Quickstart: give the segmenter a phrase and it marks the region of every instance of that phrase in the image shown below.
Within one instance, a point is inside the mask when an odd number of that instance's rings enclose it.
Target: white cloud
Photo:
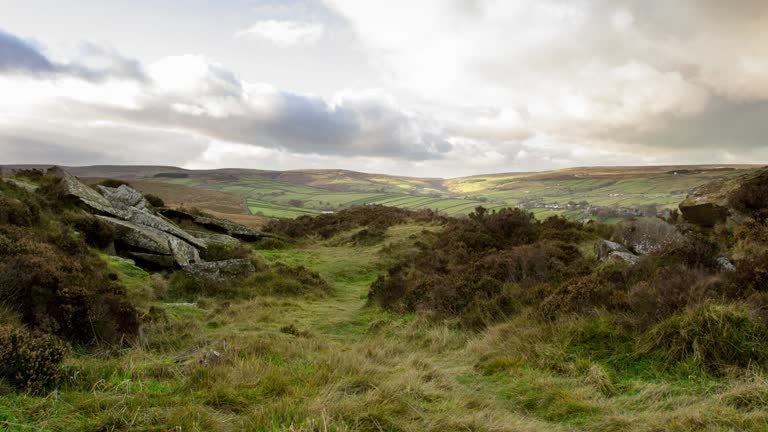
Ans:
[[[312,44],[318,41],[324,35],[324,26],[318,23],[314,23],[280,20],[264,20],[257,23],[249,28],[239,31],[235,35],[236,38],[260,39],[269,41],[273,43],[285,46],[289,46],[303,44]]]

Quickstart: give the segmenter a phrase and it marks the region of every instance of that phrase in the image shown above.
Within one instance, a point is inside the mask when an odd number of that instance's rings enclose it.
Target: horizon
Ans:
[[[625,166],[734,165],[768,160],[768,62],[768,9],[758,1],[742,1],[735,7],[712,1],[649,2],[592,0],[527,2],[502,0],[391,2],[355,0],[236,0],[214,4],[203,0],[159,4],[150,0],[101,2],[85,1],[65,6],[53,0],[6,0],[0,8],[0,124],[1,159],[27,163],[45,160],[58,165],[170,165],[190,169],[222,169],[228,166],[270,170],[335,169],[416,177],[453,178],[492,173],[549,171],[576,167]]]
[[[697,168],[706,170],[725,169],[753,169],[768,167],[768,163],[750,164],[730,164],[726,163],[716,164],[681,164],[659,165],[609,165],[577,166],[567,167],[550,170],[526,171],[506,171],[477,173],[464,176],[448,177],[433,177],[402,175],[383,172],[372,172],[339,168],[301,168],[281,170],[276,170],[253,167],[237,167],[231,166],[212,168],[193,169],[170,165],[114,164],[72,165],[29,163],[18,164],[10,163],[0,163],[0,171],[8,166],[12,169],[23,168],[44,169],[58,167],[66,169],[105,168],[119,167],[124,168],[169,168],[194,172],[219,171],[233,170],[271,172],[299,172],[322,171],[345,171],[359,174],[422,179],[431,179],[448,180],[475,177],[489,177],[516,174],[535,174],[583,169],[587,170],[601,168],[605,169],[678,168]]]

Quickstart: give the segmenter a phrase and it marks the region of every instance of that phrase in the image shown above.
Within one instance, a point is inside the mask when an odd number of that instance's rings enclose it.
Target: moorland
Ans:
[[[361,178],[350,173],[204,173],[157,167],[138,172],[135,167],[123,173],[108,169],[6,170],[0,191],[0,429],[62,431],[176,430],[185,431],[760,431],[768,426],[768,170],[740,167],[644,168],[642,173],[604,169],[444,180]],[[567,209],[513,206],[532,194],[546,204],[605,198],[606,207],[655,204],[657,214],[623,214],[619,220],[572,216]],[[428,203],[386,206],[376,200],[362,203],[348,194],[392,195],[468,201],[466,211],[451,212]],[[294,210],[296,214],[246,215],[256,201]],[[227,214],[237,215],[251,226],[225,221]]]

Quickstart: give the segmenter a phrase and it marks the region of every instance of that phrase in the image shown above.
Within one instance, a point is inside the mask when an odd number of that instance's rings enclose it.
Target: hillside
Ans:
[[[713,226],[695,224],[681,216],[669,219],[645,218],[616,225],[574,223],[557,217],[539,221],[524,211],[475,212],[465,219],[389,207],[359,207],[310,218],[272,220],[246,243],[233,237],[249,230],[218,221],[232,236],[211,231],[211,215],[152,207],[128,186],[91,188],[64,174],[18,173],[0,184],[0,431],[146,431],[391,432],[420,431],[555,432],[759,431],[768,429],[768,302],[766,291],[768,260],[768,171],[757,171],[748,177],[709,183],[693,193],[684,208],[722,207],[727,218]],[[161,236],[170,242],[206,240],[192,255],[169,251],[176,263],[158,270],[142,244],[122,228],[141,224],[145,238]],[[198,270],[224,267],[233,260],[248,267],[245,275],[228,275],[226,280],[200,280]]]
[[[552,215],[562,215],[570,219],[581,220],[593,219],[614,222],[630,217],[673,208],[694,188],[715,179],[739,176],[759,166],[731,165],[699,165],[693,166],[591,167],[544,172],[497,174],[448,179],[420,178],[371,174],[342,170],[314,170],[274,171],[239,169],[195,170],[157,166],[111,166],[67,167],[74,175],[86,178],[114,178],[133,182],[143,191],[157,194],[170,203],[184,204],[235,217],[243,223],[259,226],[264,219],[243,217],[248,214],[266,218],[291,218],[303,215],[313,215],[361,205],[378,204],[415,210],[431,209],[450,216],[460,216],[468,214],[480,205],[492,210],[513,206],[529,209],[542,219]]]

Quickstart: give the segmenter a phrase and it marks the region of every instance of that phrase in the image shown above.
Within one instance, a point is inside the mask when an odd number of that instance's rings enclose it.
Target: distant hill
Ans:
[[[761,165],[702,165],[611,167],[582,167],[543,172],[501,173],[447,179],[398,176],[333,169],[273,171],[249,169],[190,170],[167,166],[103,166],[63,167],[74,175],[85,178],[115,178],[137,183],[137,187],[159,195],[169,203],[199,206],[204,209],[231,214],[239,213],[268,217],[292,217],[317,214],[359,205],[376,204],[415,209],[431,209],[450,215],[464,215],[480,205],[492,209],[514,206],[527,208],[541,217],[560,215],[573,219],[598,219],[612,222],[641,213],[676,207],[692,189],[713,179],[742,175]],[[29,165],[7,165],[4,169],[30,168]]]

